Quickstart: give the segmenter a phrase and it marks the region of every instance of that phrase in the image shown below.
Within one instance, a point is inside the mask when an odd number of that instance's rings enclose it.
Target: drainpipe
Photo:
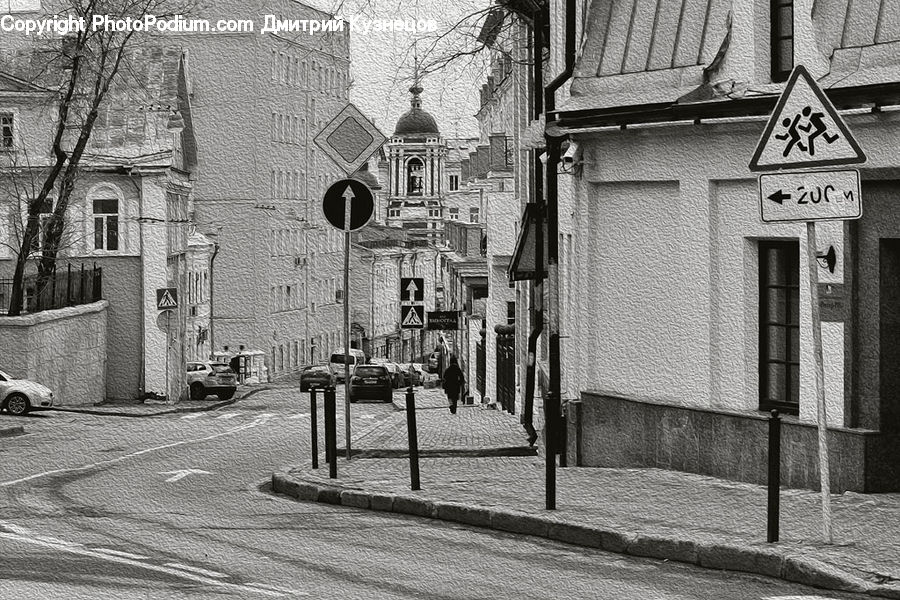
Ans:
[[[558,176],[557,170],[560,157],[561,138],[546,136],[548,157],[547,162],[546,207],[548,246],[547,266],[549,292],[548,296],[550,373],[550,387],[546,401],[547,428],[555,452],[562,450],[561,464],[565,467],[565,453],[559,442],[564,439],[560,430],[561,403],[560,340],[560,298],[559,261]],[[576,55],[575,43],[576,21],[576,0],[566,0],[565,45],[565,69],[544,89],[544,101],[545,115],[555,110],[555,93],[573,74]]]
[[[531,151],[534,171],[531,202],[538,205],[534,226],[536,239],[535,260],[536,277],[530,289],[529,299],[532,328],[528,338],[526,370],[525,398],[523,408],[522,423],[528,435],[529,445],[533,445],[537,438],[537,434],[533,424],[533,415],[537,341],[543,330],[543,312],[542,308],[543,288],[543,218],[542,209],[543,187],[543,171],[539,148]],[[539,90],[543,90],[542,58],[544,15],[539,7],[533,14],[533,51],[534,109],[533,118],[538,119],[543,111],[543,99]]]

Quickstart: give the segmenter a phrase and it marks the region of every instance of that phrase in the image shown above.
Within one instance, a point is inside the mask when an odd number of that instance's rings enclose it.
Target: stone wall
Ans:
[[[599,393],[584,392],[579,403],[571,403],[567,424],[567,456],[573,465],[621,468],[658,468],[696,473],[722,478],[765,485],[767,480],[768,456],[768,415],[674,406],[655,402],[627,399]],[[869,430],[828,427],[830,485],[832,492],[900,492],[900,437]],[[784,487],[819,489],[817,429],[814,424],[799,422],[796,417],[784,417],[782,421],[781,444],[781,482]]]
[[[42,383],[53,391],[55,406],[93,405],[106,399],[107,328],[108,302],[103,300],[95,303],[15,317],[0,317],[0,368],[14,376]]]

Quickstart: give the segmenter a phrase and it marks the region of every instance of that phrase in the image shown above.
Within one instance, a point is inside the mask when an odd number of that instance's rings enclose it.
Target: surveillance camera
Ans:
[[[569,165],[575,163],[578,159],[580,155],[580,148],[577,142],[573,141],[569,143],[567,148],[563,154],[562,157],[563,162]]]

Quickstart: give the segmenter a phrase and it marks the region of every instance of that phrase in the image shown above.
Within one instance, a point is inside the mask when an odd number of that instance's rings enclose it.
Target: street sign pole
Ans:
[[[350,461],[351,455],[350,404],[350,323],[349,300],[349,276],[351,217],[351,207],[354,196],[352,190],[348,187],[343,196],[345,201],[344,226],[344,280],[343,284],[344,334],[345,339],[344,350],[345,376],[345,433],[346,459]]]
[[[829,461],[827,437],[827,417],[825,401],[824,372],[820,312],[819,310],[817,249],[815,221],[807,221],[807,247],[813,340],[813,350],[815,373],[818,434],[818,447],[823,523],[823,531],[825,542],[829,544],[833,543],[832,521],[830,503],[830,494]]]

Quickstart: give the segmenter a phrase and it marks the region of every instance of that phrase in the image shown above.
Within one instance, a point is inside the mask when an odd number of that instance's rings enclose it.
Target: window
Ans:
[[[41,205],[38,217],[38,230],[34,239],[32,239],[31,246],[32,251],[36,252],[41,250],[43,246],[44,238],[46,232],[52,215],[52,200],[48,197]],[[33,198],[29,203],[34,202]]]
[[[430,208],[429,207],[428,212],[429,217],[434,218],[440,218],[441,216],[441,209],[439,208]]]
[[[449,220],[456,221],[460,220],[459,219],[459,209],[457,208],[449,208],[448,211],[448,216]]]
[[[414,157],[407,162],[407,195],[416,196],[422,196],[424,193],[424,164],[420,159]]]
[[[510,325],[514,324],[516,319],[516,303],[513,301],[509,301],[505,304],[507,304],[507,324]]]
[[[115,198],[93,199],[94,229],[94,250],[103,250],[114,251],[119,249],[119,218],[118,214],[119,208],[119,200]]]
[[[13,115],[9,114],[0,114],[0,151],[11,151],[14,147],[14,122]]]
[[[480,212],[479,208],[470,208],[470,223],[478,223],[479,221],[479,212]]]
[[[391,218],[399,218],[400,216],[400,209],[398,208],[389,208],[388,211],[388,217]]]
[[[760,410],[778,409],[786,413],[797,414],[799,403],[799,243],[795,241],[783,242],[759,242],[760,339]]]
[[[459,175],[449,175],[449,191],[457,191],[459,188]]]
[[[787,80],[794,66],[793,43],[794,36],[793,23],[793,0],[771,0],[771,16],[770,20],[771,32],[771,78],[773,82],[782,82]]]

